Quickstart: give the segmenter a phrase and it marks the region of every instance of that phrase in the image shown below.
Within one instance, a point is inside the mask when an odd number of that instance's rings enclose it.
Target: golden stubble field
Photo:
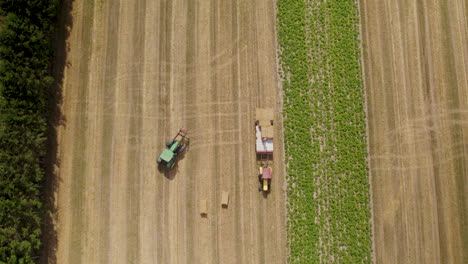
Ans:
[[[285,226],[285,202],[281,128],[279,113],[279,92],[277,76],[274,1],[172,1],[118,0],[108,1],[76,0],[72,2],[70,35],[67,41],[68,52],[63,84],[63,124],[59,129],[58,149],[59,167],[57,237],[56,263],[285,263],[287,252]],[[276,111],[276,150],[272,191],[267,198],[257,191],[258,182],[255,156],[253,119],[256,107],[274,107]],[[189,129],[190,147],[174,172],[165,174],[157,170],[156,159],[167,140],[182,126]],[[208,217],[200,217],[198,205],[200,199],[208,199]],[[231,192],[228,209],[221,208],[220,197],[223,190]]]
[[[468,259],[468,111],[468,3],[462,0],[446,1],[410,1],[372,0],[360,1],[363,43],[365,81],[367,94],[373,217],[376,263],[467,263]]]
[[[276,152],[272,193],[265,199],[257,190],[252,121],[256,107],[274,106],[277,110],[277,150],[282,150],[281,125],[279,114],[279,94],[275,54],[274,1],[160,1],[130,0],[105,1],[75,0],[72,5],[70,36],[67,41],[68,52],[63,84],[63,123],[59,130],[59,175],[57,235],[56,263],[285,263],[287,254],[285,223],[284,169],[282,152]],[[367,94],[375,256],[376,263],[464,263],[468,257],[467,193],[468,157],[468,4],[464,1],[372,1],[360,1],[362,27],[365,81]],[[191,146],[174,173],[165,175],[157,170],[155,160],[167,140],[182,125],[190,130]],[[208,218],[200,218],[197,206],[200,199],[209,200]],[[221,190],[229,190],[231,199],[229,209],[220,208]]]

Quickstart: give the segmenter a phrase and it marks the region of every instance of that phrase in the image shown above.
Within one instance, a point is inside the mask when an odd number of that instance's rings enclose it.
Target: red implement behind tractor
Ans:
[[[266,193],[270,191],[271,187],[272,171],[271,164],[273,161],[273,138],[274,132],[273,125],[274,113],[272,108],[257,108],[256,111],[255,125],[256,139],[256,150],[257,162],[259,165],[259,172],[258,176],[260,182],[259,191],[262,191]]]

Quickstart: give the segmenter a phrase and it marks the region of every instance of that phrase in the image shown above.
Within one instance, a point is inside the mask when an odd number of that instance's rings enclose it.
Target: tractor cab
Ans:
[[[168,149],[163,150],[163,151],[158,159],[158,163],[161,164],[165,164],[169,165],[166,167],[172,167],[175,162],[175,156],[176,156],[173,151],[172,151]]]
[[[272,168],[265,165],[266,166],[260,167],[259,168],[259,180],[260,182],[259,191],[268,192],[270,191],[271,187],[270,188],[271,183],[272,173]]]

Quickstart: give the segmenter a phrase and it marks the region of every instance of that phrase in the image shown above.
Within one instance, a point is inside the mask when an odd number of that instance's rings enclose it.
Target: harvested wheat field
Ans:
[[[468,257],[468,109],[468,3],[462,0],[448,1],[409,1],[373,0],[361,2],[361,10],[365,79],[368,103],[368,116],[371,176],[372,180],[373,210],[376,263],[468,263]]]
[[[108,1],[76,0],[72,2],[70,35],[68,39],[67,67],[64,72],[62,113],[64,121],[59,130],[59,185],[58,189],[57,250],[53,261],[57,263],[280,263],[286,263],[285,199],[279,91],[277,78],[274,1],[172,1],[118,0]],[[265,196],[258,192],[254,118],[256,107],[275,107],[275,160],[271,194]],[[156,160],[168,138],[173,137],[181,126],[189,130],[190,146],[171,173],[157,170]],[[202,218],[199,210],[200,200],[207,200],[207,216]],[[229,206],[221,208],[221,193],[229,191]]]

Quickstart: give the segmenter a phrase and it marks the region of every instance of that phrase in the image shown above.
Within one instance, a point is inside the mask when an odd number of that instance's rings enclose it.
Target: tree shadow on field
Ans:
[[[58,144],[57,131],[60,126],[65,126],[66,121],[61,111],[60,107],[62,103],[62,91],[64,72],[67,67],[67,55],[69,48],[67,45],[67,40],[73,25],[73,20],[71,15],[72,5],[72,0],[62,0],[59,9],[59,13],[56,19],[55,48],[50,72],[54,79],[54,84],[48,90],[48,114],[47,141],[47,151],[44,164],[45,170],[44,189],[42,195],[42,199],[44,207],[42,233],[41,238],[42,246],[39,252],[39,259],[37,263],[45,264],[48,263],[53,264],[57,263],[56,255],[57,247],[57,231],[56,227],[57,219],[57,201],[56,201],[59,178],[57,174],[57,170],[60,166],[60,161],[57,155],[58,151]]]

